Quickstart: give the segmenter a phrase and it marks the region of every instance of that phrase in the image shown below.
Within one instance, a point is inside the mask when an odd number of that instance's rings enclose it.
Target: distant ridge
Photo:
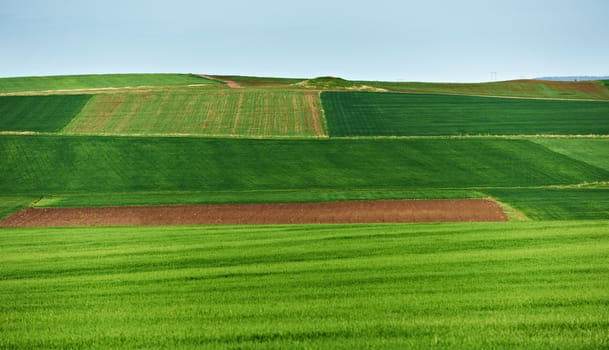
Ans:
[[[584,81],[605,80],[609,80],[609,76],[557,76],[555,77],[545,77],[535,78],[537,80],[562,81]]]

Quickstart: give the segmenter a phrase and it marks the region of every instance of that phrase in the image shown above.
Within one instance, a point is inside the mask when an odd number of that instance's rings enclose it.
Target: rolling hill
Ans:
[[[352,224],[321,225],[9,228],[0,226],[0,348],[428,348],[608,348],[607,261],[609,214],[609,89],[606,82],[515,81],[474,84],[355,82],[331,77],[296,79],[178,74],[139,75],[93,75],[0,79],[0,219],[27,207],[31,211],[69,207],[151,205],[308,202],[389,199],[481,199],[498,201],[512,222]]]

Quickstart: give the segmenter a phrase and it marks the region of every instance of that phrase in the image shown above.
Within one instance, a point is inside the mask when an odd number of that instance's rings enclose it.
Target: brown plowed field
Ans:
[[[183,206],[150,206],[83,208],[30,208],[19,212],[0,222],[0,226],[9,227],[82,226],[143,226],[166,225],[227,224],[296,224],[319,223],[379,223],[418,222],[464,222],[507,221],[507,217],[499,205],[491,200],[473,199],[461,200],[408,200],[336,202],[324,203],[250,204],[193,205]]]

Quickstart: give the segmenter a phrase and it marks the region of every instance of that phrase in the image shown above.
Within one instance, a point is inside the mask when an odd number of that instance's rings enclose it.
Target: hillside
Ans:
[[[605,83],[521,81],[474,84],[355,82],[333,77],[297,79],[161,74],[18,78],[0,79],[0,296],[2,301],[0,348],[186,348],[326,348],[331,349],[378,348],[607,348],[607,251],[609,247],[609,91]]]
[[[536,205],[537,209],[505,191],[512,187],[543,197],[539,187],[576,185],[609,181],[604,156],[608,148],[602,139],[591,144],[580,135],[605,135],[609,103],[597,101],[568,101],[445,95],[449,94],[493,94],[522,93],[545,98],[578,91],[579,97],[595,97],[600,90],[584,88],[594,83],[565,84],[552,82],[522,81],[475,84],[444,84],[364,82],[368,87],[379,86],[406,91],[415,88],[443,93],[437,95],[381,92],[358,92],[364,84],[333,77],[323,77],[310,80],[229,76],[213,76],[210,81],[195,75],[102,75],[0,79],[5,89],[21,89],[26,96],[0,96],[0,139],[3,216],[36,200],[37,206],[207,203],[424,198],[469,198],[497,194],[505,203],[537,218],[558,218]],[[572,200],[581,204],[580,211],[585,211],[587,201],[603,191],[578,193]],[[606,218],[603,203],[591,217]],[[565,209],[564,218],[589,217],[584,214],[569,215]],[[395,136],[417,137],[414,139],[390,139]],[[221,82],[231,80],[238,89]],[[463,139],[442,139],[446,136],[458,136]],[[484,135],[502,135],[498,139]],[[240,139],[216,139],[221,136]],[[527,142],[519,138],[528,134]]]
[[[70,90],[93,89],[102,89],[150,86],[179,86],[209,84],[217,84],[216,81],[204,79],[194,75],[184,74],[102,74],[98,75],[47,76],[33,77],[0,78],[0,93],[12,93],[36,91]]]
[[[534,98],[569,99],[580,99],[609,100],[609,89],[602,83],[598,81],[580,82],[569,82],[526,80],[514,80],[512,81],[506,81],[482,83],[435,83],[413,82],[360,82],[363,84],[386,89],[390,91],[416,93],[449,94],[480,96],[492,96]]]

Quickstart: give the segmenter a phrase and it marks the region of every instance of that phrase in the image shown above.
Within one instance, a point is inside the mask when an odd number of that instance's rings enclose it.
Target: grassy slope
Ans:
[[[418,93],[471,95],[494,96],[506,96],[536,98],[556,98],[609,100],[609,85],[605,86],[600,82],[595,81],[589,82],[569,82],[547,81],[525,80],[516,80],[512,81],[507,81],[483,83],[436,83],[414,82],[376,82],[364,81],[356,83],[396,91]]]
[[[535,142],[544,146],[556,152],[566,155],[570,157],[590,164],[609,171],[609,139],[570,139],[560,138],[558,139],[536,139]]]
[[[368,86],[385,89],[392,91],[402,92],[437,94],[477,95],[488,96],[505,96],[537,98],[597,99],[602,100],[609,100],[609,89],[601,82],[561,82],[551,81],[521,80],[481,83],[442,83],[408,82],[357,81],[351,81],[334,78],[334,82],[328,85],[329,89]],[[288,86],[305,81],[305,79],[235,76],[215,76],[218,78],[232,80],[245,87],[270,86]],[[311,84],[323,88],[325,84]],[[314,78],[314,82],[325,78]],[[609,86],[609,82],[604,83]]]
[[[189,191],[149,192],[62,194],[46,196],[36,203],[36,207],[77,207],[125,205],[139,205],[162,204],[168,205],[191,204],[261,203],[324,202],[355,200],[400,199],[448,199],[481,198],[489,195],[473,190],[412,190],[377,189],[373,190],[311,190],[307,191],[297,190],[238,191]]]
[[[321,107],[318,94],[314,92],[282,91],[278,90],[206,90],[202,92],[194,90],[171,89],[163,91],[135,92],[96,95],[63,131],[67,133],[142,134],[193,134],[197,135],[261,137],[268,136],[299,136],[308,137],[325,135]]]
[[[328,124],[329,131],[332,136],[403,136],[460,135],[483,134],[499,135],[538,134],[609,134],[609,125],[606,120],[609,113],[609,102],[531,100],[439,95],[427,95],[361,92],[323,92],[321,96]],[[577,115],[577,123],[573,122]]]
[[[609,225],[605,220],[588,222],[479,224],[232,227],[77,228],[63,229],[0,229],[0,319],[2,348],[264,348],[322,348],[342,349],[365,348],[561,348],[576,349],[609,347],[607,296],[609,288],[606,253],[609,248]]]
[[[322,140],[306,141],[201,139],[195,138],[61,137],[45,136],[2,136],[0,140],[0,194],[30,194],[35,196],[62,193],[161,191],[277,190],[288,189],[311,190],[320,189],[335,190],[392,189],[415,190],[430,188],[457,188],[487,186],[525,186],[580,183],[586,181],[606,181],[609,177],[608,172],[550,151],[529,141],[481,139],[369,140]]]
[[[9,215],[19,210],[29,207],[34,201],[38,199],[38,198],[18,196],[6,196],[0,195],[0,220]]]
[[[514,208],[526,214],[527,217],[533,220],[574,220],[597,219],[609,219],[609,187],[593,187],[589,188],[557,188],[533,189],[529,188],[525,189],[498,189],[486,190],[487,193],[501,201],[508,203]]]
[[[485,192],[494,197],[509,204],[524,213],[533,220],[563,220],[586,219],[609,219],[609,188],[605,185],[590,185],[579,188],[518,189],[500,189],[486,190]],[[551,139],[535,139],[533,141],[559,153],[609,171],[609,139],[569,139],[565,138]]]
[[[73,117],[78,114],[83,107],[91,97],[91,95],[54,95],[52,96],[0,96],[0,131],[22,131],[55,132],[61,130],[64,126],[68,124]]]
[[[63,90],[80,89],[112,88],[125,87],[148,86],[184,86],[192,84],[219,84],[218,82],[201,78],[193,75],[185,74],[107,74],[105,75],[82,75],[60,76],[27,77],[5,78],[0,78],[0,93],[9,93],[31,91]]]

